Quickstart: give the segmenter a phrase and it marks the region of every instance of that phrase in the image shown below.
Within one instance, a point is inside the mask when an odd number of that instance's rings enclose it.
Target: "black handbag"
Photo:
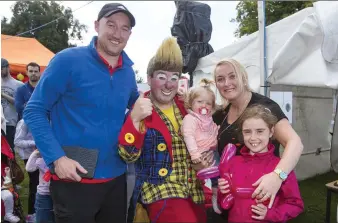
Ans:
[[[77,171],[79,175],[83,178],[88,178],[90,179],[94,177],[97,162],[98,158],[98,153],[99,153],[97,149],[86,149],[81,147],[73,146],[64,146],[63,149],[67,157],[78,162],[83,168],[87,170],[87,174],[85,174],[79,171],[80,170]],[[53,164],[51,168],[50,167],[50,172],[55,175],[55,169]]]

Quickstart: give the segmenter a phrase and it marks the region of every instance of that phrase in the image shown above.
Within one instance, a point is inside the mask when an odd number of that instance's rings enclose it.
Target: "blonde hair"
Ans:
[[[190,88],[186,96],[185,97],[185,105],[186,109],[192,109],[192,105],[194,100],[201,95],[203,91],[206,91],[211,95],[212,99],[212,109],[214,110],[216,105],[215,102],[216,99],[214,91],[211,89],[211,85],[215,84],[214,83],[214,81],[204,78],[200,80],[200,85],[196,87]]]
[[[238,123],[239,123],[239,127],[242,131],[243,125],[243,123],[248,119],[253,118],[258,119],[262,119],[268,126],[270,130],[273,128],[278,121],[277,117],[273,114],[272,113],[270,109],[260,104],[255,104],[245,109],[245,110],[241,116]]]
[[[164,40],[158,49],[154,57],[152,57],[148,64],[147,71],[147,75],[151,77],[152,77],[154,72],[158,70],[162,70],[166,71],[177,72],[182,73],[183,65],[183,58],[181,50],[179,46],[175,37],[169,37]]]
[[[216,83],[216,71],[218,67],[224,65],[229,64],[234,70],[235,76],[236,74],[238,86],[241,91],[252,91],[249,86],[248,75],[246,70],[243,65],[238,62],[237,60],[233,59],[225,59],[220,61],[216,64],[213,74],[214,72],[214,80]],[[226,99],[222,97],[223,106],[225,106],[229,103]]]

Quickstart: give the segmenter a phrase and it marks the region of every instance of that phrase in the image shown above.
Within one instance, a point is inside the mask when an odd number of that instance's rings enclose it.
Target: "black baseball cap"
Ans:
[[[2,58],[1,59],[1,68],[6,67],[10,66],[9,65],[9,63],[6,59]]]
[[[97,21],[104,17],[108,17],[115,13],[122,12],[126,14],[129,17],[130,21],[131,27],[134,27],[136,22],[134,17],[128,9],[123,5],[119,3],[108,3],[103,6],[98,15],[98,17]]]

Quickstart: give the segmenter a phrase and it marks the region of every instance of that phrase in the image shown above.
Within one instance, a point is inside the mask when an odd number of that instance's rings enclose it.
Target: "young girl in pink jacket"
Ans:
[[[220,206],[229,208],[228,222],[234,223],[238,222],[242,223],[247,222],[285,222],[299,215],[304,210],[304,205],[300,193],[297,180],[294,172],[292,171],[283,182],[279,192],[277,194],[273,205],[271,209],[267,208],[268,202],[263,203],[259,200],[255,200],[251,198],[254,189],[252,185],[262,176],[273,171],[281,158],[274,156],[274,147],[270,142],[274,132],[274,126],[278,119],[273,115],[269,109],[261,105],[254,105],[251,107],[247,108],[240,118],[239,123],[241,127],[241,132],[245,146],[241,150],[241,156],[236,156],[231,159],[225,168],[220,167],[220,178],[218,182],[220,194],[219,198]],[[228,181],[223,178],[224,174],[228,174],[229,178]]]
[[[219,127],[214,123],[212,117],[212,113],[215,108],[215,95],[213,91],[210,86],[213,82],[207,79],[201,79],[201,86],[195,87],[190,89],[186,98],[185,99],[185,106],[188,112],[188,114],[184,117],[181,128],[183,137],[190,155],[192,162],[196,164],[202,161],[203,154],[211,150],[215,152],[215,160],[208,165],[213,166],[218,164],[217,157],[218,159],[218,153],[216,152],[217,138],[218,131]],[[218,209],[217,202],[217,179],[211,179],[213,188],[213,206],[216,213],[221,213],[221,209]]]

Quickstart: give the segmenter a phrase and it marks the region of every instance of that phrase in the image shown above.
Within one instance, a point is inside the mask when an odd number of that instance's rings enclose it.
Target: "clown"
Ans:
[[[186,147],[181,130],[183,119],[187,112],[184,107],[184,102],[177,96],[179,81],[183,66],[182,54],[175,38],[172,37],[165,40],[160,47],[154,57],[150,60],[147,71],[147,80],[150,87],[150,91],[141,94],[127,118],[125,123],[121,131],[119,141],[119,154],[126,162],[135,162],[136,182],[131,204],[131,206],[136,207],[137,202],[141,203],[146,209],[151,222],[206,222],[206,215],[204,207],[204,196],[201,184],[197,178],[195,170],[197,167],[192,165],[191,159]],[[211,155],[205,155],[207,162],[212,159]]]

